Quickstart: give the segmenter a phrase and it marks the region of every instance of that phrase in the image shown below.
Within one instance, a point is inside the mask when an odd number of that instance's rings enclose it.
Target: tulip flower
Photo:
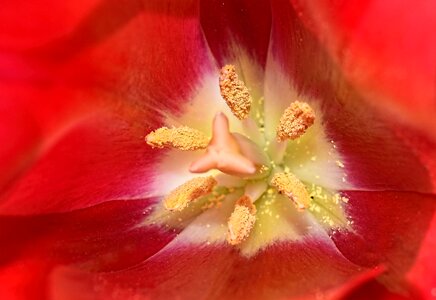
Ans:
[[[0,298],[5,299],[406,299],[429,299],[436,296],[436,274],[434,266],[435,225],[435,144],[431,80],[434,76],[434,41],[413,36],[413,31],[428,32],[435,13],[425,5],[416,4],[413,17],[396,19],[413,5],[374,1],[364,9],[327,1],[250,1],[83,0],[67,3],[50,0],[4,3],[0,12],[0,141],[0,242]],[[398,28],[406,28],[414,22],[397,56],[391,56]],[[416,96],[416,107],[410,107],[410,96]],[[381,27],[383,35],[375,37],[375,28]],[[413,55],[401,65],[403,55]],[[419,39],[419,47],[408,44]]]

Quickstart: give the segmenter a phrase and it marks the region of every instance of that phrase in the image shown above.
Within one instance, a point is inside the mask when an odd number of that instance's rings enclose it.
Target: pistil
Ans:
[[[213,136],[208,146],[205,154],[191,164],[189,171],[195,173],[201,173],[206,172],[212,169],[217,169],[225,173],[238,176],[251,175],[255,173],[257,169],[254,163],[248,158],[241,154],[241,150],[237,140],[230,131],[227,117],[223,113],[219,113],[214,117],[213,128]]]

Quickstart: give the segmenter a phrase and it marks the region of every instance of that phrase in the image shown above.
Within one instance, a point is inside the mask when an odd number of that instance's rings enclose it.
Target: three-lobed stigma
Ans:
[[[203,173],[211,170],[216,169],[224,173],[239,176],[254,174],[256,171],[256,164],[247,157],[243,155],[240,145],[238,142],[236,137],[230,132],[228,118],[222,113],[217,113],[213,121],[213,136],[207,148],[205,153],[191,164],[189,171],[193,173]]]

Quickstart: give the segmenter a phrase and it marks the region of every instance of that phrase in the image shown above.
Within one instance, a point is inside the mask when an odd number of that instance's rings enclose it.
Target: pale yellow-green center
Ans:
[[[244,101],[244,114],[237,112],[238,132],[233,132],[231,123],[228,131],[230,142],[221,137],[224,142],[212,144],[218,134],[212,124],[211,130],[202,132],[210,138],[209,147],[197,147],[191,150],[199,153],[190,163],[203,159],[209,168],[200,169],[215,179],[208,194],[197,193],[200,197],[187,199],[186,203],[177,206],[184,208],[168,210],[161,202],[157,204],[145,223],[181,232],[179,236],[182,242],[205,245],[220,243],[228,243],[240,249],[243,255],[251,256],[261,249],[275,243],[283,241],[298,241],[321,230],[330,232],[350,228],[351,222],[343,212],[348,199],[339,193],[330,182],[337,180],[339,172],[340,180],[345,181],[344,164],[336,150],[335,141],[328,140],[324,132],[322,114],[313,104],[317,120],[303,118],[298,114],[307,109],[305,102],[292,106],[297,99],[289,99],[290,108],[284,112],[276,135],[265,132],[264,121],[263,98],[260,97],[248,105]],[[256,168],[254,173],[247,167],[247,172],[235,172],[233,166],[239,164],[238,155],[253,163]],[[225,96],[226,101],[237,107],[237,102],[231,102],[231,84],[227,82],[221,86],[227,87]],[[188,145],[187,149],[170,150],[170,155],[177,157],[182,150],[190,150]],[[235,240],[235,228],[240,231],[242,238]],[[179,194],[183,195],[191,193],[180,192],[184,185],[178,185]],[[251,106],[251,113],[247,112],[245,108]],[[328,174],[333,167],[336,174]],[[273,180],[277,178],[282,179],[278,184]],[[251,199],[253,207],[245,201]],[[159,144],[176,144],[165,141]],[[226,147],[235,141],[236,146]],[[224,160],[228,160],[227,165],[220,163]],[[170,164],[166,164],[164,168],[171,168]],[[204,119],[205,124],[213,121]],[[189,186],[194,192],[196,187]],[[246,202],[242,206],[241,198]],[[241,83],[237,81],[239,90]],[[184,160],[184,154],[179,155]],[[309,200],[303,199],[307,195]]]

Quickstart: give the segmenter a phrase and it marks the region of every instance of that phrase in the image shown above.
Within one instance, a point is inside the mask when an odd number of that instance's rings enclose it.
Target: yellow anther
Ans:
[[[248,117],[250,111],[252,100],[248,89],[242,81],[238,79],[238,75],[236,73],[235,66],[231,65],[227,65],[220,69],[220,73],[219,82],[221,94],[224,99],[234,115],[240,120],[242,120]]]
[[[172,128],[162,127],[148,134],[145,139],[148,145],[152,146],[154,148],[176,148],[182,150],[193,150],[204,149],[208,146],[209,138],[200,131],[186,126],[180,127],[174,127]]]
[[[194,178],[185,183],[178,187],[174,190],[165,198],[164,203],[165,208],[169,210],[173,210],[180,211],[184,209],[190,202],[195,200],[212,192],[212,189],[216,186],[217,182],[211,175],[207,177],[200,177]]]
[[[277,130],[277,140],[280,142],[284,141],[288,139],[295,139],[303,135],[310,126],[313,125],[315,118],[315,114],[312,108],[308,104],[303,102],[295,101],[287,108],[281,117]]]
[[[235,208],[228,221],[228,230],[227,241],[232,245],[237,245],[244,241],[249,235],[254,226],[256,219],[256,208],[252,202],[249,197],[245,195],[238,199],[236,203]]]
[[[287,196],[291,200],[293,201],[296,206],[298,210],[303,210],[309,207],[311,200],[310,196],[306,189],[304,184],[294,175],[291,173],[276,173],[273,177],[271,181],[271,185],[275,186],[279,192]]]

